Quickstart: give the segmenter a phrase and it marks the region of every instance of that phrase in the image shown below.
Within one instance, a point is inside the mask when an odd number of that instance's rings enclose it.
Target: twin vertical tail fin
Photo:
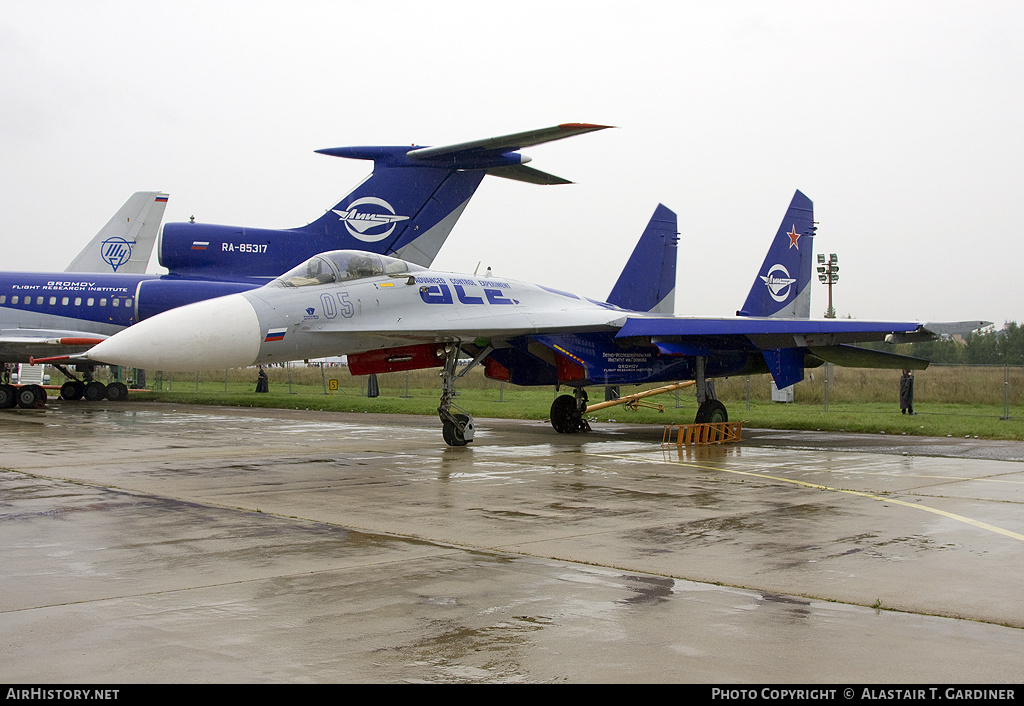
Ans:
[[[663,205],[659,204],[618,279],[606,302],[628,310],[666,314],[674,314],[678,233],[677,218],[675,213]]]
[[[740,316],[810,318],[810,285],[813,268],[813,238],[815,230],[812,201],[798,190],[794,195],[789,207],[742,308],[736,314]]]
[[[159,192],[135,192],[64,271],[68,272],[116,273],[142,274],[146,271],[162,220],[168,198],[167,194]]]

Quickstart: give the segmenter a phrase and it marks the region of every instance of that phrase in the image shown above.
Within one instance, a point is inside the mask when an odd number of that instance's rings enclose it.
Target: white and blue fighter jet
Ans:
[[[171,371],[209,370],[346,354],[353,375],[441,367],[443,384],[439,411],[446,443],[458,446],[473,440],[473,417],[465,410],[453,411],[456,379],[482,363],[487,377],[521,385],[566,385],[575,392],[555,399],[550,413],[554,430],[565,433],[585,431],[586,387],[686,380],[697,381],[698,422],[728,421],[725,407],[705,391],[708,378],[770,372],[780,389],[802,379],[805,369],[828,362],[854,367],[924,369],[928,361],[847,345],[856,341],[910,341],[979,328],[987,322],[932,323],[808,319],[814,226],[811,201],[797,191],[745,303],[734,318],[679,317],[671,314],[677,237],[675,214],[660,205],[606,303],[516,280],[433,271],[389,256],[356,251],[330,251],[313,257],[261,288],[197,303],[154,316],[107,339],[83,354],[90,361]],[[467,354],[471,365],[457,372],[457,360]]]

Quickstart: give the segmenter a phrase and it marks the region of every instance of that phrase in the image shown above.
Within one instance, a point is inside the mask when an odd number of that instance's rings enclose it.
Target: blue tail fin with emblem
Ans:
[[[628,310],[666,314],[674,314],[678,234],[677,215],[663,204],[659,204],[618,279],[606,302]]]
[[[744,304],[736,314],[740,316],[810,318],[810,285],[813,268],[813,239],[814,233],[813,202],[798,190],[794,195],[788,209]]]
[[[399,257],[424,266],[429,266],[486,174],[543,185],[572,183],[524,165],[531,160],[518,149],[601,129],[607,126],[572,123],[515,134],[438,147],[392,146],[347,147],[318,150],[321,154],[374,161],[374,171],[328,212],[306,226],[280,230],[244,228],[196,223],[165,224],[159,252],[160,262],[171,274],[216,279],[271,279],[320,252],[342,249],[362,250]]]

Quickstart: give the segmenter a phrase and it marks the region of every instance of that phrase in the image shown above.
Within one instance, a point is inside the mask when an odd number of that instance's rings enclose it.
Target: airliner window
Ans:
[[[303,287],[334,282],[337,278],[329,262],[321,256],[316,256],[278,278],[278,282],[284,287]]]

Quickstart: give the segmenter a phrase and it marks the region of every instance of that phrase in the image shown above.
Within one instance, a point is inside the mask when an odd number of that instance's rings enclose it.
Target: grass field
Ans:
[[[796,385],[794,404],[773,403],[770,398],[770,379],[767,375],[716,380],[716,393],[729,409],[730,420],[745,420],[750,427],[764,428],[840,430],[858,432],[1024,440],[1024,370],[1017,368],[961,366],[934,366],[915,375],[915,417],[901,415],[898,405],[899,372],[835,368],[825,407],[824,369],[810,370],[806,380]],[[437,369],[378,375],[380,395],[374,398],[365,397],[366,377],[352,377],[345,366],[269,368],[270,394],[255,394],[256,370],[248,369],[188,374],[151,374],[146,378],[150,393],[132,392],[133,399],[189,403],[386,413],[436,414],[441,385]],[[477,369],[460,381],[458,404],[479,417],[546,419],[554,393],[552,388],[521,388],[486,379]],[[618,406],[592,413],[591,420],[675,425],[692,421],[697,406],[691,389],[649,399],[664,406],[664,412],[644,408],[636,412]],[[590,389],[591,403],[604,400],[603,387]],[[622,395],[646,388],[621,388]],[[331,390],[331,379],[337,382],[337,389]]]

